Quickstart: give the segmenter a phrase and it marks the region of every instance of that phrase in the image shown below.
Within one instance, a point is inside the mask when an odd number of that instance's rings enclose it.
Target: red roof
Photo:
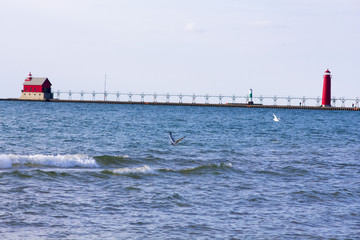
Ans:
[[[23,84],[24,85],[39,85],[41,86],[47,81],[45,80],[49,81],[51,87],[51,85],[52,85],[48,79],[46,78],[33,78],[29,81],[30,80],[25,80]]]

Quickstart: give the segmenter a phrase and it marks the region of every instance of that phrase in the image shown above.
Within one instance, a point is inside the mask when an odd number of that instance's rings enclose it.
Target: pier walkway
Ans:
[[[70,100],[56,99],[52,99],[45,102],[69,103],[86,103],[109,104],[124,104],[147,105],[157,105],[178,106],[182,106],[205,107],[222,107],[245,108],[262,108],[285,109],[297,109],[320,110],[328,110],[351,111],[360,111],[359,107],[332,107],[310,106],[302,106],[280,105],[271,105],[255,104],[233,103],[224,103],[226,104],[218,103],[185,103],[163,102],[145,102],[123,101],[113,101],[91,100]],[[40,100],[26,100],[14,98],[7,98],[5,99],[0,99],[0,101],[42,101]]]

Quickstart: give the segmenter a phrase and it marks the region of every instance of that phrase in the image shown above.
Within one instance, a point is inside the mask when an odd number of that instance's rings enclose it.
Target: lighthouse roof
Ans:
[[[330,73],[329,69],[328,69],[324,72],[326,73]]]
[[[34,77],[29,81],[24,81],[23,85],[43,85],[46,80],[50,81],[46,78],[36,77]],[[51,86],[51,83],[50,84]]]

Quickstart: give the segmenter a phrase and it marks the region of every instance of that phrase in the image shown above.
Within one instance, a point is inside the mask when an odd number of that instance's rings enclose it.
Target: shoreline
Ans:
[[[163,102],[147,102],[125,101],[113,101],[91,100],[63,100],[59,99],[41,100],[32,100],[13,98],[0,98],[0,101],[17,101],[40,102],[56,102],[79,103],[87,103],[110,104],[124,104],[147,105],[155,105],[178,106],[184,106],[207,107],[220,107],[255,108],[263,108],[286,109],[297,109],[320,110],[328,110],[351,111],[360,111],[359,107],[331,107],[309,106],[305,106],[271,105],[254,104],[238,103],[227,103],[223,104],[217,103],[185,103]]]

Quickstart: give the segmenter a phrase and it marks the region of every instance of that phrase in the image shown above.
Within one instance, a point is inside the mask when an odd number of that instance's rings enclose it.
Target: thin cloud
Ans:
[[[207,31],[207,29],[202,27],[200,27],[194,23],[192,22],[189,23],[183,26],[183,30],[187,32],[198,33],[203,33]]]
[[[183,28],[183,30],[188,31],[195,31],[196,29],[195,24],[193,23],[190,23],[186,24]]]

